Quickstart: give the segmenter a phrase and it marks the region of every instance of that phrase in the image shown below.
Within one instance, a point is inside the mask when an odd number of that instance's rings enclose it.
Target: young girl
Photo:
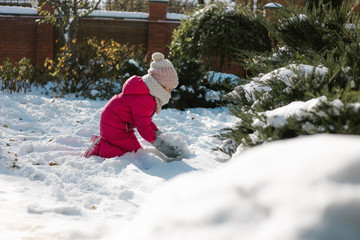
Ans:
[[[141,136],[147,141],[151,143],[162,153],[171,158],[176,158],[183,154],[180,149],[169,144],[160,137],[160,132],[157,127],[152,121],[152,117],[155,112],[159,114],[163,105],[167,104],[171,96],[171,90],[177,87],[178,83],[178,76],[172,64],[169,60],[165,59],[163,54],[157,52],[152,55],[152,61],[147,75],[142,77],[136,76],[131,77],[123,84],[122,93],[111,98],[102,111],[100,119],[100,136],[93,135],[91,139],[91,145],[84,154],[85,158],[94,155],[106,158],[110,158],[123,155],[128,152],[135,152],[142,147],[135,136],[134,129],[136,128]]]

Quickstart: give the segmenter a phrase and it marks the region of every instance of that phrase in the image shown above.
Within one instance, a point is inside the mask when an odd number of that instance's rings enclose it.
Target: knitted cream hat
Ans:
[[[161,86],[165,87],[176,88],[178,84],[178,76],[172,64],[169,60],[165,59],[163,54],[159,52],[155,52],[152,56],[152,60],[153,60],[150,65],[148,72]]]

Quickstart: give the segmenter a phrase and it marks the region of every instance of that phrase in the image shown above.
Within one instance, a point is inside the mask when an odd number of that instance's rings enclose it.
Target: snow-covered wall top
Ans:
[[[36,8],[22,7],[3,6],[2,6],[0,6],[0,15],[4,14],[9,15],[9,14],[22,15],[37,15],[37,10]]]
[[[150,18],[148,13],[136,12],[110,11],[94,10],[89,16],[94,18],[98,17],[103,18],[110,18],[131,19],[146,19]],[[4,14],[5,15],[13,14],[16,15],[37,15],[37,8],[20,7],[0,6],[0,15]],[[167,17],[168,20],[178,21],[183,18],[188,18],[188,16],[183,14],[171,13],[167,13],[166,17]]]
[[[88,16],[92,17],[96,17],[113,18],[117,18],[136,19],[148,19],[149,15],[148,13],[136,12],[132,12],[114,11],[109,11],[95,10]]]
[[[150,18],[148,13],[137,12],[133,12],[113,11],[109,11],[95,10],[88,16],[92,17],[96,17],[113,18],[132,19],[146,19]],[[175,20],[179,21],[179,20],[184,18],[188,18],[189,16],[183,14],[171,13],[167,13],[166,17],[168,21],[169,20]]]
[[[190,17],[187,15],[175,13],[167,13],[166,17],[168,21],[169,20],[177,20],[186,19]]]

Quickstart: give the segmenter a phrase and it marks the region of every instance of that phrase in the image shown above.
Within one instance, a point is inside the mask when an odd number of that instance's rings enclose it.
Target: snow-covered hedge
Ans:
[[[223,151],[231,154],[235,152],[236,146],[245,149],[252,146],[275,140],[295,137],[301,135],[309,135],[319,133],[360,134],[360,102],[337,99],[326,91],[328,81],[329,77],[327,68],[321,65],[316,67],[302,64],[296,65],[292,64],[290,65],[273,71],[260,77],[253,78],[251,82],[237,87],[228,95],[233,99],[237,99],[237,104],[231,106],[235,115],[239,116],[240,120],[236,127],[229,132],[223,132],[224,136],[230,137],[231,142],[227,141],[225,145],[218,147]],[[309,96],[319,94],[319,96],[312,98]],[[237,144],[233,144],[234,140]]]

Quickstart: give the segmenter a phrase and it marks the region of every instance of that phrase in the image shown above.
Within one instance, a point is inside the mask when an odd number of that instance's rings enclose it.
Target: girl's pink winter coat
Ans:
[[[106,105],[101,113],[100,122],[100,129],[101,141],[99,147],[99,151],[97,155],[103,157],[111,157],[120,156],[127,152],[137,151],[141,146],[134,133],[134,128],[136,128],[141,136],[147,141],[151,143],[156,140],[156,135],[155,133],[158,129],[151,119],[155,111],[155,99],[150,95],[149,90],[140,76],[133,76],[125,82],[122,93],[113,97]]]

